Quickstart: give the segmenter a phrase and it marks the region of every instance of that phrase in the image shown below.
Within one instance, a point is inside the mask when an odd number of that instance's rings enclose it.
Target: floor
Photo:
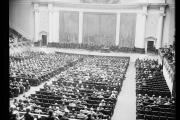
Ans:
[[[159,59],[159,57],[155,55],[151,54],[147,54],[129,53],[106,53],[94,52],[83,50],[73,49],[66,49],[48,48],[45,47],[41,48],[34,48],[35,51],[41,49],[41,50],[49,53],[50,52],[57,52],[55,51],[68,53],[83,54],[93,55],[112,56],[129,56],[130,58],[130,63],[128,69],[127,68],[126,78],[123,83],[122,89],[119,95],[118,96],[117,104],[116,104],[113,116],[112,115],[112,120],[136,120],[136,88],[135,73],[136,75],[134,63],[137,58],[144,58],[155,59]],[[35,87],[31,87],[31,89],[27,92],[15,98],[16,99],[23,99],[23,97],[24,95],[29,96],[27,95],[33,94],[41,88],[43,87],[44,83],[43,83],[40,85]],[[49,82],[56,79],[57,78],[52,78]],[[9,101],[12,103],[13,99]]]
[[[136,72],[135,71],[134,62],[130,62],[129,66],[126,73],[126,78],[123,83],[122,90],[119,94],[116,106],[115,107],[114,113],[111,120],[136,120],[136,85],[135,76]]]

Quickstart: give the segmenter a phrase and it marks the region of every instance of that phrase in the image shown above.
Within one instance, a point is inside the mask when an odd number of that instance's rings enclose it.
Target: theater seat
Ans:
[[[167,120],[167,117],[165,116],[159,116],[159,120]]]
[[[159,116],[153,115],[152,118],[152,120],[159,120]]]
[[[144,119],[145,118],[144,114],[137,114],[136,118],[139,119]]]
[[[153,116],[151,115],[145,115],[145,120],[152,120]]]
[[[174,117],[168,117],[167,120],[176,120],[176,118]]]

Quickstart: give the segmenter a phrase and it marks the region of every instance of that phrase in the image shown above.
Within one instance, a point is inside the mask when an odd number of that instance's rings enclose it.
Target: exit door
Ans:
[[[147,51],[150,52],[155,52],[155,50],[154,41],[148,41],[147,44]]]
[[[47,44],[47,35],[42,35],[42,46],[46,46]]]

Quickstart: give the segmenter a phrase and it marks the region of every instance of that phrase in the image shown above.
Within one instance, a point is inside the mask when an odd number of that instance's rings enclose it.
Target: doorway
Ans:
[[[47,44],[47,35],[42,35],[42,46],[46,46]]]
[[[152,53],[156,52],[155,51],[154,41],[147,41],[147,52]]]

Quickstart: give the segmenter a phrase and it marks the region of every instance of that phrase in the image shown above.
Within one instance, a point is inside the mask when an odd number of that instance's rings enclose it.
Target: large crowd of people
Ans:
[[[141,119],[152,120],[152,119],[156,120],[175,120],[175,104],[176,99],[173,97],[172,97],[169,89],[163,76],[162,69],[162,65],[158,64],[158,61],[156,60],[144,59],[137,59],[135,64],[136,68],[136,91],[137,97],[136,104],[137,108],[136,111],[137,115],[137,119]]]
[[[47,54],[43,52],[28,52],[28,54],[26,53],[18,54],[19,60],[18,60],[14,58],[10,58],[10,64],[9,71],[10,77],[9,75],[10,83],[10,97],[18,96],[21,93],[25,93],[23,92],[28,90],[27,89],[23,90],[19,90],[21,89],[25,88],[24,87],[29,89],[29,87],[25,87],[26,81],[30,82],[27,84],[34,85],[32,86],[38,85],[43,82],[51,78],[61,72],[63,67],[64,67],[70,63],[71,62],[79,60],[79,56],[78,55],[62,54],[54,54],[56,53]],[[26,56],[26,60],[25,58]]]
[[[33,118],[39,119],[49,120],[49,118],[60,120],[76,119],[81,120],[110,120],[113,113],[117,98],[117,96],[121,90],[122,85],[129,62],[129,57],[112,57],[96,56],[92,56],[80,55],[83,59],[72,66],[61,72],[57,81],[52,81],[52,83],[47,83],[38,91],[30,96],[25,96],[24,100],[17,101],[16,99],[10,107],[10,118],[18,118],[25,117],[25,111],[27,111],[26,114],[32,113]]]
[[[59,68],[64,66],[67,62],[68,61],[73,61],[78,59],[78,56],[69,55],[65,54],[56,54],[52,53],[48,54],[43,53],[39,55],[36,55],[40,53],[37,53],[35,56],[34,53],[33,51],[31,55],[34,56],[29,59],[27,59],[19,61],[14,60],[10,60],[10,76],[15,77],[35,78],[37,78],[43,75],[53,71]],[[21,57],[23,57],[22,55]]]
[[[41,51],[35,51],[37,52],[32,51],[28,50],[30,51],[17,52],[10,54],[9,58],[10,56],[10,61],[14,61],[17,60],[15,61],[20,60],[28,59],[42,55],[45,55],[45,52]]]
[[[174,44],[169,46],[168,48],[160,48],[160,51],[163,57],[165,57],[171,65],[175,66],[175,41]]]
[[[32,44],[31,40],[30,40],[26,38],[18,32],[15,30],[11,28],[9,28],[9,42],[10,54],[15,51],[23,51],[21,50],[27,49],[32,46]]]

